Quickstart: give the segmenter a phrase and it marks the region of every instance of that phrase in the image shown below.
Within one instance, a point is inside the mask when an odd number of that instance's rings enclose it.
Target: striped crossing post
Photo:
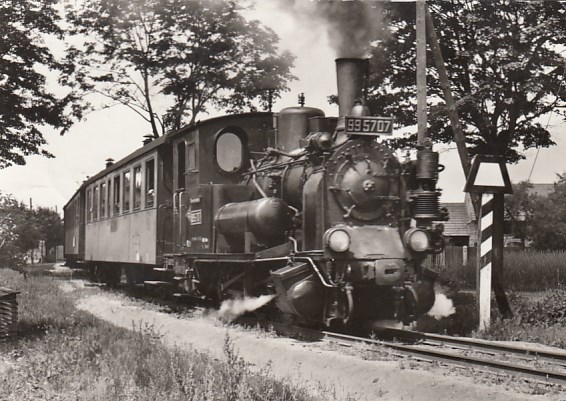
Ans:
[[[479,317],[479,329],[482,330],[489,328],[490,322],[491,295],[492,267],[493,235],[493,212],[494,198],[493,194],[484,194],[479,195],[481,196],[481,206],[480,211],[481,219],[479,219],[478,232],[479,244],[478,248],[476,286],[477,298]]]
[[[493,278],[495,297],[502,317],[513,316],[505,293],[501,277],[503,266],[504,207],[504,194],[513,194],[512,187],[507,170],[504,157],[493,155],[476,155],[467,178],[464,192],[478,194],[481,200],[478,211],[478,204],[474,202],[478,224],[476,294],[479,318],[479,330],[489,329],[490,321],[491,291]]]

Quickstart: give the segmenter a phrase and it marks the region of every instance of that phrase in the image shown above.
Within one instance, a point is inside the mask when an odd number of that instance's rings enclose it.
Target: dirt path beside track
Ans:
[[[518,381],[509,377],[494,381],[486,379],[487,375],[440,366],[389,357],[382,361],[363,360],[361,351],[357,356],[348,355],[340,350],[333,350],[321,343],[306,343],[290,339],[276,337],[264,333],[223,326],[219,321],[211,317],[184,318],[143,307],[141,303],[122,296],[103,292],[83,298],[78,305],[79,309],[87,311],[100,318],[125,328],[150,326],[160,334],[165,344],[186,349],[192,348],[208,352],[214,357],[223,359],[223,344],[228,334],[239,355],[260,370],[269,366],[275,376],[281,378],[288,378],[311,389],[315,393],[321,388],[335,388],[338,400],[346,399],[349,394],[354,400],[428,400],[432,401],[495,400],[501,401],[510,400],[566,400],[566,394],[550,394],[540,395],[530,394],[523,383],[522,392],[517,392]],[[66,286],[80,285],[67,282]]]

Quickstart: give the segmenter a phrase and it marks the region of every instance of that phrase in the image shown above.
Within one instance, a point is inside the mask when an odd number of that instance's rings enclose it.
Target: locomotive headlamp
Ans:
[[[351,242],[351,238],[347,231],[340,229],[331,229],[325,235],[326,239],[326,243],[328,247],[332,250],[336,252],[344,252],[348,250],[350,246]]]
[[[422,252],[428,249],[430,245],[430,239],[428,234],[424,230],[417,228],[411,228],[405,232],[404,237],[405,242],[413,251],[418,252]]]

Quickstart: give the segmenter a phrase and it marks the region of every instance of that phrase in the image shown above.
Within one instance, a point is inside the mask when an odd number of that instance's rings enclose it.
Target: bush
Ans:
[[[518,341],[526,341],[539,343],[562,348],[566,347],[566,304],[566,289],[555,289],[547,292],[540,298],[534,299],[532,295],[528,296],[511,294],[510,301],[514,314],[513,319],[501,320],[495,320],[488,331],[478,334],[483,338],[495,340]]]

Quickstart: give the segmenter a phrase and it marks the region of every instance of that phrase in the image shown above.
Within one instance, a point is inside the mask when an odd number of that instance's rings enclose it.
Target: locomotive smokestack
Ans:
[[[339,116],[343,117],[351,112],[355,99],[362,98],[365,81],[366,76],[368,72],[369,60],[361,58],[339,58],[335,60],[337,73],[337,82],[339,106]]]

